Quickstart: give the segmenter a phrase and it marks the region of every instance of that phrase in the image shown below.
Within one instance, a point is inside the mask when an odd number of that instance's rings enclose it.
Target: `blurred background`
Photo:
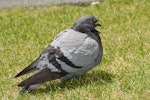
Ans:
[[[0,8],[4,8],[15,7],[20,7],[35,6],[40,6],[51,5],[56,4],[54,5],[58,4],[60,5],[61,4],[77,4],[75,5],[87,4],[88,3],[98,1],[96,0],[0,0]],[[100,0],[102,1],[104,0]]]

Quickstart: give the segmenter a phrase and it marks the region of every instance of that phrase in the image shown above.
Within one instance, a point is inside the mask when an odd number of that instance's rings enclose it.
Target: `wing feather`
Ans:
[[[30,86],[31,85],[43,83],[49,81],[60,78],[68,73],[64,72],[59,72],[61,73],[57,72],[59,73],[55,72],[51,72],[50,69],[46,68],[42,70],[34,75],[23,81],[19,84],[17,85],[22,87],[23,86]]]
[[[38,64],[39,58],[36,59],[36,60],[29,65],[15,76],[15,77],[19,77],[25,74],[38,70],[36,67]]]

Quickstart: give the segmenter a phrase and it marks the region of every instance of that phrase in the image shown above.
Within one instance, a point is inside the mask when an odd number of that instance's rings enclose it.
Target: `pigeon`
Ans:
[[[57,79],[61,79],[62,82],[82,75],[96,66],[101,62],[103,54],[103,50],[100,35],[99,37],[100,32],[95,29],[97,26],[101,26],[102,25],[98,23],[98,19],[95,16],[91,15],[86,15],[81,17],[75,22],[71,28],[61,31],[54,39],[45,49],[40,55],[40,56],[24,69],[14,77],[19,77],[25,74],[27,74],[35,71],[36,73],[28,78],[24,80],[20,83],[17,85],[23,89],[19,92],[23,94],[26,90],[29,93],[34,90],[38,87],[43,83]]]

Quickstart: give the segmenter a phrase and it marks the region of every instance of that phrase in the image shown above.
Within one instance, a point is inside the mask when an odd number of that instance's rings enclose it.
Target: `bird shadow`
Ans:
[[[64,91],[66,89],[74,89],[78,87],[83,87],[81,86],[89,85],[95,83],[93,84],[98,84],[105,85],[105,84],[113,82],[112,79],[115,78],[115,75],[112,74],[104,71],[94,71],[90,72],[80,77],[71,79],[72,80],[65,81],[60,83],[54,82],[49,82],[44,85],[47,87],[43,88],[40,88],[32,92],[32,94],[41,93],[49,93],[51,91]]]

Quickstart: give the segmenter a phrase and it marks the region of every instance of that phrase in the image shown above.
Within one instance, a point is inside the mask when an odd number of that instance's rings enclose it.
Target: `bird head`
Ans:
[[[72,28],[73,29],[77,31],[83,32],[88,31],[95,30],[95,27],[100,26],[101,26],[98,22],[97,18],[92,15],[86,15],[81,17],[74,23],[74,24]]]

